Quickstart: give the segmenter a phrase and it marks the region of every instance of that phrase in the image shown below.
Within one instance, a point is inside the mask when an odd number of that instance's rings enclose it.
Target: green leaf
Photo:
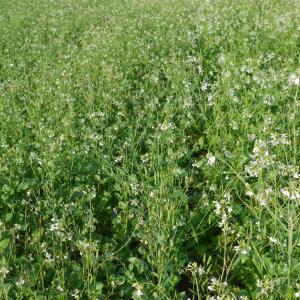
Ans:
[[[18,186],[18,191],[20,191],[28,189],[28,184],[27,183],[23,181],[24,182],[21,182]]]
[[[0,242],[0,252],[5,250],[8,246],[10,242],[10,239],[8,238],[4,239]]]
[[[13,216],[13,214],[11,213],[7,213],[5,216],[5,222],[8,222],[12,220]]]

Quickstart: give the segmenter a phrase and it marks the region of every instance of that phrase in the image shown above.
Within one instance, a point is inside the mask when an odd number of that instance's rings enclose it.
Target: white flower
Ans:
[[[141,289],[137,289],[136,291],[136,295],[139,297],[143,296],[143,293]]]
[[[300,298],[300,292],[299,291],[295,293],[295,297],[298,298]]]
[[[215,207],[215,208],[214,212],[218,215],[222,214],[221,213],[221,209],[222,207],[220,203],[220,202],[214,201]]]
[[[211,280],[211,281],[213,284],[217,282],[217,278],[216,277],[212,277]]]
[[[266,142],[262,140],[256,140],[255,143],[253,150],[252,159],[249,164],[245,166],[245,170],[249,175],[251,177],[258,177],[260,172],[267,167],[271,166],[274,162],[275,155],[270,154]]]
[[[147,154],[141,155],[141,157],[140,157],[142,162],[144,163],[149,162],[149,153],[145,153]]]
[[[208,102],[208,105],[211,106],[213,105],[214,101],[213,95],[211,94],[209,94],[207,98]]]
[[[239,245],[235,246],[234,245],[233,250],[236,252],[238,252],[240,247]]]
[[[263,284],[261,280],[259,278],[257,281],[257,285],[256,283],[257,287],[262,288],[263,286]]]
[[[198,162],[193,162],[192,165],[192,167],[196,168],[200,168],[200,163]]]
[[[160,123],[158,126],[158,127],[161,131],[165,131],[169,129],[174,129],[174,124],[171,122],[167,123]]]
[[[17,287],[19,287],[24,284],[25,284],[25,280],[21,278],[16,282]]]
[[[246,190],[246,195],[250,197],[252,197],[254,195],[253,191],[249,190],[247,192]]]
[[[71,297],[72,295],[75,299],[79,299],[80,293],[81,292],[77,289],[76,289],[71,293]]]
[[[265,195],[261,193],[262,194],[258,194],[257,197],[257,199],[256,199],[258,202],[260,206],[266,206],[267,204],[267,200],[268,200],[265,196]]]
[[[296,192],[298,191],[293,192],[295,191],[290,192],[287,188],[284,188],[280,190],[282,195],[286,197],[291,200],[299,200],[300,198],[300,193]]]
[[[16,230],[20,230],[21,229],[21,225],[19,224],[15,224],[14,226]]]
[[[290,85],[294,85],[299,86],[300,84],[300,78],[295,74],[291,74],[288,81]]]
[[[47,263],[48,262],[53,262],[54,260],[52,257],[52,255],[46,251],[45,250],[45,255]]]
[[[63,288],[59,285],[58,284],[57,289],[58,291],[63,292]]]
[[[150,198],[154,198],[156,195],[157,194],[153,191],[149,191],[151,192],[149,194]]]
[[[0,275],[2,275],[4,279],[6,276],[9,272],[10,271],[6,268],[4,267],[1,267],[0,270]]]
[[[208,83],[207,82],[203,82],[202,87],[201,85],[201,90],[204,91],[206,91],[208,87]]]
[[[210,291],[214,291],[214,287],[212,286],[208,286],[208,288]]]
[[[276,238],[272,237],[269,237],[270,242],[275,244],[279,244],[279,242]]]
[[[115,159],[116,164],[117,163],[122,161],[123,160],[123,156],[121,154],[119,157],[118,155]]]
[[[248,253],[249,252],[245,249],[244,248],[241,252],[242,255],[247,255]]]
[[[203,267],[201,266],[199,266],[196,270],[196,271],[200,276],[206,273],[205,272],[205,271]]]
[[[290,193],[288,189],[286,188],[284,188],[280,190],[283,196],[287,196],[286,197],[290,198]]]
[[[208,163],[211,167],[212,166],[215,164],[216,158],[216,157],[210,154],[207,154]]]
[[[225,55],[223,54],[221,54],[218,59],[218,62],[221,64],[225,62]]]

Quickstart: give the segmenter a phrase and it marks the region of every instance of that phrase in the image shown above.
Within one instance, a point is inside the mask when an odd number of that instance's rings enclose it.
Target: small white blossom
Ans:
[[[212,166],[215,164],[216,158],[216,157],[210,154],[207,154],[208,163],[211,167]]]
[[[9,270],[5,267],[1,267],[0,270],[0,277],[1,275],[4,279],[6,276],[9,272]]]
[[[75,298],[75,299],[79,299],[80,295],[80,291],[77,289],[75,289],[71,294],[71,296]]]
[[[58,284],[57,289],[58,291],[63,292],[63,288],[59,285]]]
[[[144,295],[141,289],[139,289],[136,291],[136,295],[139,297],[143,296]]]
[[[16,282],[16,286],[19,287],[25,284],[25,280],[21,278]]]
[[[299,76],[298,76],[295,74],[291,74],[288,81],[290,85],[294,85],[299,86],[300,84],[300,80]]]
[[[20,230],[21,229],[21,225],[19,224],[15,224],[14,226],[15,230]]]
[[[204,91],[206,91],[208,88],[208,83],[207,82],[203,82],[202,87],[201,85],[201,90]]]
[[[272,237],[269,237],[270,242],[274,244],[279,244],[279,242],[276,238]]]
[[[250,197],[252,197],[254,195],[253,191],[249,190],[247,190],[245,194]]]

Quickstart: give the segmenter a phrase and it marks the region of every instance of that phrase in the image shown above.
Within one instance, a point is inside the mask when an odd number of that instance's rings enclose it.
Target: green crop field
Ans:
[[[249,299],[284,300],[300,298],[300,0],[0,0],[0,300],[35,300],[49,299],[134,300],[236,300]]]

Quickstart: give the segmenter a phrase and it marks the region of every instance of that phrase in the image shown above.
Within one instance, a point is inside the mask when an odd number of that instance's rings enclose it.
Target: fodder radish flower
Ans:
[[[288,81],[290,85],[294,85],[299,86],[300,84],[300,77],[299,77],[295,74],[291,74]]]
[[[211,167],[212,166],[215,164],[216,158],[216,157],[210,154],[207,154],[208,163]]]

